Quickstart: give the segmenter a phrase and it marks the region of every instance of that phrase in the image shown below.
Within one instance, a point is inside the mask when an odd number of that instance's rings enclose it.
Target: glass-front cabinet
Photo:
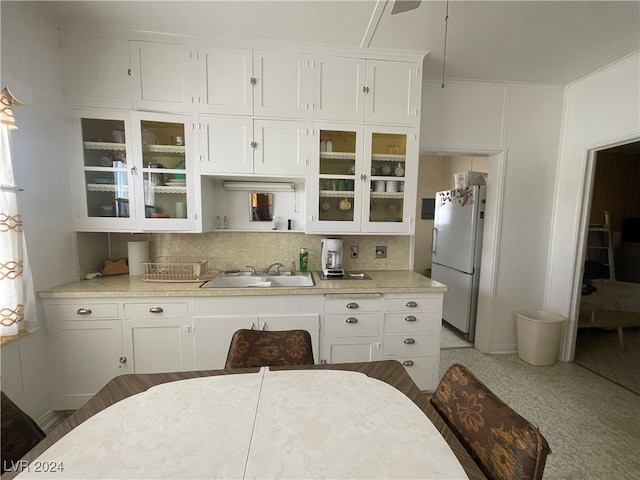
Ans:
[[[313,128],[314,142],[312,173],[307,182],[309,212],[306,231],[320,233],[366,232],[377,233],[412,233],[415,214],[415,197],[418,156],[417,137],[411,128],[387,126],[383,127],[350,125],[322,124]]]
[[[182,116],[158,114],[143,114],[136,112],[91,112],[83,111],[74,119],[74,128],[81,151],[75,158],[80,159],[81,165],[74,164],[71,177],[75,179],[74,212],[74,224],[76,229],[86,231],[192,231],[196,228],[194,194],[192,164],[192,131]]]

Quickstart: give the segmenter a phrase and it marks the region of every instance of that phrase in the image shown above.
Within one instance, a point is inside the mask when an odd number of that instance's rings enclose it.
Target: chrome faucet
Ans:
[[[245,268],[250,268],[251,270],[251,276],[257,276],[257,272],[255,268],[256,267],[254,267],[250,265],[246,265]]]
[[[279,276],[280,274],[280,268],[285,266],[283,264],[279,262],[276,262],[263,269],[263,273],[268,276],[271,269],[271,268],[275,266],[276,267],[276,271],[271,275],[275,276]]]

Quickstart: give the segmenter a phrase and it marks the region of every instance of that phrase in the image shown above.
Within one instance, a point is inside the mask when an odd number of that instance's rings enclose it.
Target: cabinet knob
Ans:
[[[256,147],[257,149],[257,144],[258,146],[257,142],[253,141],[250,144],[251,148],[255,149]]]
[[[92,313],[92,310],[88,308],[80,308],[77,310],[77,314],[80,315],[88,315]]]
[[[414,322],[416,321],[416,317],[411,315],[406,317],[405,316],[405,321],[410,322]]]
[[[149,310],[150,313],[162,313],[163,311],[162,307],[156,306],[155,307],[151,307]]]
[[[402,362],[403,366],[410,367],[410,366],[414,366],[414,361],[410,360],[406,360]]]
[[[367,86],[363,86],[363,92],[365,93],[369,93],[369,87]]]
[[[346,305],[346,308],[351,309],[355,309],[359,308],[359,306],[358,304],[354,302],[351,302]]]
[[[265,331],[267,330],[268,326],[266,322],[263,325],[262,330]]]
[[[257,79],[255,77],[251,77],[250,80],[251,85],[256,85],[257,83]]]
[[[414,301],[410,301],[406,303],[406,307],[413,308],[417,307],[417,303]]]
[[[326,359],[322,359],[320,362],[320,364],[326,364],[328,363]]]
[[[122,368],[127,362],[127,358],[125,356],[121,356],[119,359],[119,368]]]
[[[347,324],[354,324],[358,322],[358,319],[354,317],[350,317],[345,320]]]
[[[408,345],[415,344],[415,339],[411,338],[406,338],[403,342],[403,343]]]

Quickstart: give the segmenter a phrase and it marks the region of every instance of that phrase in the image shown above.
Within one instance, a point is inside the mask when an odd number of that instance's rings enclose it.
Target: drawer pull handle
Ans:
[[[410,360],[403,361],[403,366],[410,367],[410,366],[414,366],[414,361]]]
[[[405,321],[410,322],[414,322],[416,321],[416,317],[414,316],[407,316],[406,318],[405,316]]]
[[[349,309],[355,309],[359,308],[359,306],[358,304],[354,302],[351,302],[346,305],[346,307]]]
[[[417,303],[414,301],[410,301],[406,303],[406,307],[410,308],[414,308],[417,307]]]
[[[354,317],[350,317],[345,320],[347,324],[354,324],[358,322],[358,319]]]
[[[415,339],[411,338],[406,338],[403,343],[408,345],[415,344]]]
[[[149,310],[150,313],[162,313],[163,311],[162,307],[157,306],[155,307],[151,307]]]
[[[80,315],[88,315],[92,313],[92,310],[88,308],[80,308],[77,310],[77,314]]]

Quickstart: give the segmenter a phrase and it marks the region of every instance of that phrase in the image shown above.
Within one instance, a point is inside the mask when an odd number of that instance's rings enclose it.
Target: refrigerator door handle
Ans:
[[[432,231],[432,254],[434,254],[436,253],[437,235],[437,229],[435,226]]]

